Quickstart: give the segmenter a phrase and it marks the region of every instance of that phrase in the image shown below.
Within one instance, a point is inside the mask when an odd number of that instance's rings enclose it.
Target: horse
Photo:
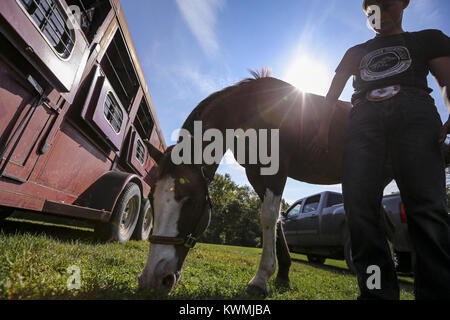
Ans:
[[[259,72],[250,71],[253,76],[212,94],[201,102],[189,115],[182,127],[193,136],[195,121],[201,121],[203,133],[209,129],[219,130],[225,137],[227,129],[242,129],[242,133],[250,129],[278,130],[278,141],[279,163],[276,174],[264,175],[261,170],[268,165],[260,161],[256,163],[242,162],[248,180],[262,201],[260,216],[262,231],[262,254],[256,274],[248,283],[247,288],[250,292],[266,296],[268,292],[268,280],[274,275],[278,261],[278,271],[275,281],[276,286],[289,287],[290,255],[280,220],[280,204],[287,177],[312,184],[329,185],[341,183],[342,154],[348,122],[353,108],[349,102],[338,101],[330,127],[328,152],[311,154],[311,142],[316,135],[324,113],[329,111],[324,109],[325,97],[300,91],[288,83],[270,76],[270,72],[264,69]],[[154,211],[153,231],[149,239],[151,243],[146,264],[138,279],[140,290],[151,289],[164,294],[169,294],[179,281],[183,265],[189,250],[208,226],[211,216],[211,206],[207,186],[213,178],[219,164],[202,161],[186,163],[174,163],[173,154],[182,141],[178,140],[176,145],[168,147],[164,153],[147,143],[148,151],[157,164],[149,197]],[[387,162],[385,169],[385,186],[393,180],[392,166]],[[219,157],[227,151],[227,144],[222,142]],[[271,140],[265,140],[266,147],[274,152]],[[205,150],[205,141],[195,149],[201,152]],[[245,147],[247,157],[250,152],[248,143]],[[187,157],[194,158],[193,151]],[[386,230],[392,229],[392,224]]]

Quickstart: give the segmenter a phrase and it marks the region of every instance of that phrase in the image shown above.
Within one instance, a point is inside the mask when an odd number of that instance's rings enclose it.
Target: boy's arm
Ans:
[[[442,91],[444,100],[447,107],[448,112],[450,113],[450,55],[445,57],[441,57],[433,59],[429,61],[429,65],[431,72],[434,76],[440,87]],[[447,135],[450,130],[450,118],[443,126],[441,132],[440,141],[442,144],[445,140]]]
[[[329,112],[324,112],[324,117],[320,124],[318,135],[313,139],[311,153],[316,154],[322,151],[327,151],[328,147],[328,137],[330,125],[335,111],[335,107],[338,100],[347,82],[351,75],[346,72],[339,72],[335,74],[335,75],[325,100],[325,110],[329,110]]]
[[[335,108],[337,102],[344,89],[347,82],[351,75],[346,73],[336,73],[326,97],[325,103],[327,108],[329,108],[330,112],[325,114],[325,118],[321,125],[321,130],[328,130],[329,129]]]

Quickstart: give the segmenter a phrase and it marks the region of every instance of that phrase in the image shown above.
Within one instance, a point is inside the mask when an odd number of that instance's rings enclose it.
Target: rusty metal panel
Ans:
[[[37,150],[42,138],[47,132],[55,113],[48,105],[38,102],[38,93],[24,79],[8,66],[8,61],[0,59],[0,95],[2,99],[0,101],[0,170],[0,175],[14,180],[23,182],[27,181],[39,157]]]
[[[10,207],[20,208],[30,210],[39,211],[43,208],[44,199],[41,199],[31,194],[21,193],[11,190],[11,183],[8,183],[0,181],[0,205]]]
[[[41,169],[36,179],[37,182],[43,185],[75,195],[78,195],[85,191],[93,183],[106,172],[110,171],[111,161],[75,128],[66,122],[64,122],[61,129],[58,133]]]

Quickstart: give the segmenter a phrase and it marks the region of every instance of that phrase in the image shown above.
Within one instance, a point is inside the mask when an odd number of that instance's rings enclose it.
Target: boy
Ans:
[[[375,21],[372,27],[376,34],[375,38],[348,50],[338,67],[325,102],[330,111],[321,125],[312,147],[313,153],[326,150],[328,142],[328,131],[335,105],[349,77],[353,75],[355,92],[352,98],[353,107],[350,114],[343,159],[343,187],[344,201],[352,242],[352,250],[360,291],[359,299],[399,299],[399,290],[395,269],[380,221],[379,215],[384,183],[384,163],[387,156],[391,159],[395,177],[406,210],[409,234],[416,254],[415,271],[415,299],[450,299],[450,236],[449,217],[446,206],[444,159],[441,146],[449,130],[450,122],[442,123],[430,93],[426,77],[430,70],[437,80],[441,88],[450,87],[450,38],[438,30],[426,30],[418,32],[405,32],[402,28],[403,11],[408,7],[410,0],[365,0],[362,7],[368,16],[380,13],[381,21]],[[373,285],[372,279],[374,274],[372,270],[379,270],[380,286]],[[448,101],[449,89],[444,98]]]

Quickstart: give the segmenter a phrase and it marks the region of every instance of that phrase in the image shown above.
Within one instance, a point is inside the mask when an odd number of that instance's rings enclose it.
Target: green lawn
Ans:
[[[14,219],[9,219],[0,224],[0,299],[144,299],[159,298],[151,294],[137,292],[137,278],[144,266],[149,247],[148,242],[131,241],[124,245],[116,243],[103,244],[94,242],[92,230],[87,228],[64,227],[51,224],[40,224]],[[179,283],[170,298],[175,299],[252,299],[245,291],[246,285],[256,272],[261,249],[203,244],[198,244],[190,253],[186,261],[183,274]],[[304,255],[292,254],[293,261],[291,269],[291,291],[278,291],[270,281],[271,294],[266,299],[308,299],[325,300],[356,299],[358,290],[355,276],[349,273],[344,261],[328,260],[324,266],[310,265]],[[68,269],[72,265],[79,266],[81,273],[81,289],[67,289]],[[400,282],[402,299],[413,299],[411,278],[402,278]]]

